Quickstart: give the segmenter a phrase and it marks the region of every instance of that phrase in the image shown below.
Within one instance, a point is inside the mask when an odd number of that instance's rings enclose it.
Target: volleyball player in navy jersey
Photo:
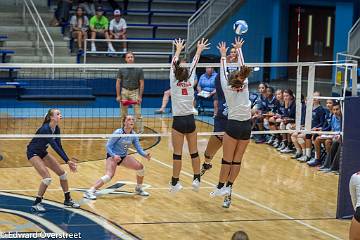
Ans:
[[[74,158],[70,160],[63,149],[62,146],[60,137],[34,137],[27,146],[27,157],[28,159],[42,178],[38,193],[31,210],[38,212],[45,212],[46,210],[41,203],[42,200],[48,186],[51,184],[52,180],[48,168],[50,169],[58,175],[60,179],[60,184],[64,193],[65,198],[64,202],[64,206],[68,206],[79,209],[80,205],[72,200],[70,194],[68,185],[67,174],[56,160],[54,156],[47,152],[48,145],[50,145],[55,151],[69,166],[70,172],[76,172],[77,166]],[[46,115],[42,125],[35,133],[39,135],[43,134],[48,135],[56,134],[56,135],[60,134],[60,129],[58,125],[61,121],[62,117],[61,112],[57,109],[49,109]]]
[[[349,187],[353,206],[355,210],[355,212],[352,219],[349,232],[349,239],[352,240],[360,240],[360,171],[358,172],[353,174],[350,180]]]
[[[194,93],[194,83],[196,75],[196,67],[202,51],[208,48],[209,44],[205,38],[198,42],[196,52],[191,65],[190,72],[187,68],[180,66],[180,62],[179,57],[181,52],[185,47],[184,40],[178,39],[174,41],[176,51],[172,61],[170,72],[170,85],[172,100],[172,107],[173,119],[172,130],[173,158],[173,173],[170,185],[170,192],[175,193],[181,190],[182,186],[179,181],[179,177],[182,164],[181,162],[184,137],[186,137],[188,143],[189,151],[191,157],[194,174],[192,185],[194,191],[198,191],[200,186],[200,160],[197,147],[197,135],[193,109]]]
[[[226,54],[227,50],[225,41],[218,44],[218,48],[221,54],[221,59],[220,76],[221,84],[225,97],[228,108],[228,118],[223,139],[223,156],[218,185],[213,192],[209,193],[211,197],[227,195],[231,193],[232,186],[240,171],[240,168],[243,155],[250,140],[251,130],[251,103],[249,99],[248,80],[247,78],[251,72],[250,68],[244,65],[244,61],[241,48],[244,42],[237,37],[233,45],[238,52],[239,64],[239,70],[234,71],[227,76],[226,73]]]
[[[280,124],[279,120],[280,120],[282,114],[283,114],[285,107],[284,101],[283,98],[283,90],[281,89],[277,89],[275,93],[276,101],[276,108],[275,106],[276,111],[275,111],[274,115],[269,118],[269,126],[270,130],[278,130],[278,124]],[[278,147],[281,141],[281,138],[279,134],[275,134],[275,136],[266,143],[275,147]]]

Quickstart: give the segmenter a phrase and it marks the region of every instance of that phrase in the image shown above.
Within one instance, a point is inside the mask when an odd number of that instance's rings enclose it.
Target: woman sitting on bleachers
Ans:
[[[82,51],[83,47],[83,44],[87,37],[87,35],[89,23],[87,16],[84,15],[84,10],[80,7],[79,6],[76,10],[76,14],[72,16],[71,20],[70,21],[71,35],[77,42],[79,51]]]

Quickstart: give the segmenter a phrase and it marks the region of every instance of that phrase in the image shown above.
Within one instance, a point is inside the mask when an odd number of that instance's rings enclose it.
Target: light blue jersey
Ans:
[[[139,139],[137,136],[128,136],[124,137],[113,137],[109,139],[106,145],[107,153],[113,157],[116,155],[123,157],[127,156],[128,152],[128,148],[133,144],[139,154],[144,157],[147,155],[145,151],[142,148],[140,144]],[[113,134],[126,134],[123,128],[121,128],[114,131]],[[129,134],[135,134],[134,130]]]

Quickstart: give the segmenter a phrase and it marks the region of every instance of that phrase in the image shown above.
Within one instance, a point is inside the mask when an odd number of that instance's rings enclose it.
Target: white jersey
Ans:
[[[227,75],[226,71],[227,67],[226,59],[224,56],[221,60],[220,75],[221,85],[224,92],[225,97],[228,108],[228,119],[240,121],[245,121],[251,119],[251,101],[249,100],[248,79],[244,80],[244,87],[242,91],[237,91],[232,89],[232,87],[228,85]],[[238,59],[240,66],[244,65],[244,61],[241,49],[238,50]]]
[[[126,30],[127,29],[127,25],[125,19],[121,18],[119,22],[116,22],[115,18],[110,21],[110,25],[109,30],[115,33],[118,33],[124,29]]]
[[[174,69],[174,65],[178,60],[177,56],[173,58],[170,71],[170,86],[171,94],[172,110],[173,116],[184,116],[193,114],[194,89],[194,84],[196,73],[196,65],[198,61],[197,55],[195,56],[192,62],[189,74],[190,76],[187,82],[180,82],[175,78]]]
[[[360,172],[353,174],[350,180],[349,187],[351,197],[354,209],[355,208],[360,207]]]

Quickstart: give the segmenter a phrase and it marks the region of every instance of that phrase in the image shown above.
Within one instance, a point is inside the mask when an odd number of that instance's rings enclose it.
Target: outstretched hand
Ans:
[[[232,43],[232,46],[236,49],[238,49],[242,47],[244,43],[244,40],[242,38],[238,37],[237,38],[236,36],[235,41],[236,42]]]
[[[147,152],[146,156],[144,157],[149,161],[151,158],[151,154]]]
[[[174,46],[176,47],[176,51],[180,51],[181,52],[185,47],[185,42],[184,44],[185,40],[180,38],[179,39],[175,39],[173,42]]]
[[[226,57],[227,52],[228,48],[227,46],[226,48],[226,43],[224,42],[220,42],[217,47],[219,50],[221,54],[221,57]]]
[[[69,166],[70,171],[72,172],[76,172],[77,170],[77,165],[76,163],[77,159],[73,157],[72,159],[67,162],[67,163]]]
[[[210,49],[209,48],[210,43],[208,43],[208,39],[202,38],[199,42],[198,40],[197,47],[197,51],[200,52],[201,52],[206,49]]]

